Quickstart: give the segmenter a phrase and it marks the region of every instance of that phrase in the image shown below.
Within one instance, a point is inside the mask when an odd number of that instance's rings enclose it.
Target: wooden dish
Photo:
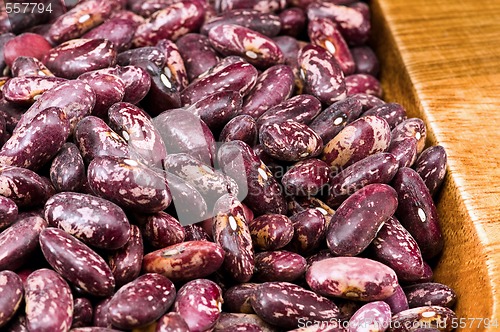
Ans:
[[[417,0],[372,0],[371,4],[373,19],[373,45],[381,60],[381,79],[384,90],[384,100],[402,103],[408,111],[410,117],[420,117],[426,122],[428,130],[428,144],[445,146],[448,156],[448,173],[439,199],[438,210],[445,239],[445,248],[435,271],[435,280],[447,284],[458,292],[457,315],[467,325],[459,331],[500,331],[500,325],[490,324],[500,319],[500,158],[500,32],[500,1],[460,0],[456,1],[440,0],[433,1]]]

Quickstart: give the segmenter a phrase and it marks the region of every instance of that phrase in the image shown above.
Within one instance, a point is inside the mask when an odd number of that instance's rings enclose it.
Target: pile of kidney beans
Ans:
[[[421,119],[408,118],[401,104],[381,101],[378,58],[367,44],[371,28],[369,3],[349,0],[212,0],[91,0],[67,2],[41,1],[43,13],[0,14],[0,69],[3,74],[0,107],[0,324],[1,331],[114,331],[119,330],[184,331],[450,331],[457,318],[452,310],[457,296],[448,286],[433,281],[432,267],[444,246],[434,201],[446,172],[446,155],[442,146],[425,147],[426,127]]]

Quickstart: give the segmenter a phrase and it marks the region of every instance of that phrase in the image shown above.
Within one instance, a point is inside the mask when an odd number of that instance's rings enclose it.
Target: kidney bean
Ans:
[[[41,269],[30,274],[25,284],[26,316],[27,328],[31,331],[68,331],[71,325],[73,310],[73,298],[70,288],[66,282],[60,275],[53,271],[48,269]]]
[[[14,201],[9,198],[2,196],[0,196],[0,229],[6,228],[10,225],[15,222],[18,215],[18,208]]]
[[[261,115],[257,118],[257,126],[259,130],[265,126],[271,124],[290,120],[308,125],[321,111],[321,104],[317,98],[311,95],[303,94],[302,95],[298,95],[286,100],[279,104],[268,109]]]
[[[364,112],[361,116],[375,115],[384,118],[388,123],[392,131],[395,127],[400,123],[407,119],[406,112],[405,108],[401,105],[397,103],[386,103],[372,108]]]
[[[392,269],[381,263],[370,259],[357,257],[334,257],[315,262],[310,266],[306,273],[306,280],[311,289],[320,295],[338,297],[363,301],[374,301],[383,300],[394,294],[395,290],[398,285],[397,277],[395,273]]]
[[[330,177],[328,195],[326,202],[330,206],[335,207],[339,206],[343,201],[360,189],[370,184],[379,183],[389,183],[393,178],[398,170],[399,166],[397,159],[390,153],[381,152],[369,156],[355,163],[336,174]]]
[[[296,196],[290,201],[290,205],[295,208],[290,211],[292,215],[299,212],[309,208],[314,208],[321,212],[325,218],[327,228],[333,215],[335,211],[319,199],[315,197]]]
[[[397,219],[391,216],[383,225],[378,232],[370,247],[374,255],[374,259],[378,260],[390,267],[396,272],[400,281],[415,281],[422,277],[424,273],[423,259],[417,243],[406,229],[401,225]]]
[[[237,55],[231,55],[221,59],[213,66],[203,73],[197,78],[193,81],[197,81],[208,76],[216,73],[220,71],[230,65],[241,62],[245,63],[249,63],[242,57]]]
[[[281,27],[280,34],[289,36],[294,37],[298,37],[300,33],[305,30],[306,22],[307,18],[303,9],[296,7],[292,7],[285,9],[279,13],[279,17],[281,22]]]
[[[414,308],[426,306],[438,306],[451,308],[455,305],[457,298],[455,291],[449,287],[443,284],[432,282],[428,282],[426,283],[421,283],[407,286],[403,288],[404,291],[408,300],[409,308]]]
[[[345,77],[345,83],[347,91],[347,96],[351,95],[361,93],[373,95],[377,97],[381,97],[382,93],[382,88],[379,81],[374,77],[368,74],[353,74]]]
[[[398,285],[394,294],[387,298],[382,301],[386,302],[390,307],[393,315],[405,310],[409,309],[407,298],[404,292],[402,287]]]
[[[275,281],[291,282],[296,280],[305,274],[307,262],[301,255],[284,250],[278,251],[270,251],[257,253],[255,256],[255,269],[254,278],[262,282]]]
[[[183,317],[179,313],[175,312],[169,312],[160,318],[157,322],[155,332],[189,332],[189,328]]]
[[[234,328],[239,325],[243,324],[247,324],[259,327],[263,332],[275,332],[280,331],[274,326],[269,324],[263,320],[255,314],[233,313],[222,312],[218,321],[215,327],[216,332],[217,331],[225,329],[230,329]]]
[[[254,271],[254,256],[251,236],[241,204],[235,196],[228,194],[218,199],[214,206],[213,231],[214,242],[218,244],[224,249],[225,253],[223,267],[229,276],[239,282],[248,282],[252,276]]]
[[[385,104],[385,102],[376,96],[363,93],[358,93],[350,96],[349,97],[349,98],[353,98],[359,101],[361,104],[363,108],[363,112],[367,111],[372,108],[375,107]]]
[[[75,327],[76,328],[88,326],[92,324],[93,312],[93,307],[91,301],[86,298],[75,298],[73,302],[73,311],[72,322],[71,327],[73,332]]]
[[[70,122],[70,132],[73,133],[78,122],[84,117],[90,114],[96,103],[96,95],[91,86],[84,82],[76,80],[72,80],[63,83],[46,92],[40,96],[21,118],[17,124],[16,129],[21,128],[31,123],[36,116],[42,111],[50,107],[58,107],[63,110]]]
[[[192,225],[187,225],[183,226],[186,235],[184,241],[212,241],[212,239],[210,235],[200,226],[195,224],[190,224]]]
[[[95,307],[94,306],[93,319],[93,325],[100,328],[107,328],[111,329],[112,327],[111,319],[109,311],[109,302],[111,301],[112,297],[108,297],[103,300],[99,301]],[[104,331],[107,332],[109,331]]]
[[[8,80],[2,87],[2,92],[5,99],[14,103],[31,104],[45,92],[66,81],[66,79],[47,76],[31,76],[27,77],[15,77]]]
[[[259,136],[259,140],[263,147],[265,152],[277,159],[287,161],[299,161],[309,157],[313,157],[317,156],[321,153],[323,146],[323,142],[320,136],[315,133],[311,128],[304,124],[292,121],[285,121],[287,122],[275,123],[262,127]]]
[[[238,140],[242,141],[251,146],[254,146],[257,142],[257,128],[255,119],[249,115],[242,114],[233,118],[226,124],[221,132],[219,137],[219,141],[224,142]]]
[[[391,320],[391,311],[389,305],[382,301],[375,301],[364,305],[350,318],[348,332],[355,332],[363,329],[384,330],[390,324]]]
[[[361,45],[360,46],[352,47],[350,50],[355,63],[355,73],[362,74],[368,74],[377,77],[380,69],[380,64],[377,56],[370,46]]]
[[[440,187],[446,174],[447,156],[445,149],[442,146],[438,145],[425,149],[419,156],[414,167],[415,171],[419,174],[429,190],[430,194],[434,195]]]
[[[245,27],[268,37],[274,37],[281,31],[281,22],[279,17],[270,13],[264,13],[256,9],[235,9],[222,12],[221,14],[204,23],[200,30],[200,32],[206,36],[213,27],[224,24],[233,24]]]
[[[169,153],[185,153],[199,160],[207,165],[213,165],[215,150],[215,140],[211,131],[205,123],[195,115],[190,112],[181,109],[168,111],[162,114],[153,119],[153,124],[159,131]]]
[[[16,37],[16,35],[10,32],[4,31],[3,30],[0,34],[0,73],[3,73],[6,67],[7,66],[11,67],[12,63],[7,65],[6,60],[4,54],[5,46],[8,42]],[[11,20],[7,19],[8,23],[9,22]],[[49,47],[50,49],[50,44]]]
[[[138,66],[125,66],[120,68],[116,71],[116,75],[123,81],[125,87],[124,90],[123,102],[127,102],[132,104],[136,104],[142,100],[146,96],[150,89],[151,85],[151,78],[146,70]]]
[[[173,283],[167,278],[159,274],[153,273],[148,273],[141,276],[120,288],[113,296],[110,301],[108,309],[113,326],[124,329],[131,329],[149,324],[160,318],[170,307],[175,300],[176,292]],[[138,308],[147,308],[147,310],[138,310]]]
[[[15,104],[10,102],[6,100],[2,97],[0,100],[0,118],[3,118],[5,122],[6,132],[4,131],[2,139],[2,143],[9,138],[8,134],[12,132],[22,116],[26,111],[25,106]]]
[[[401,223],[410,233],[418,243],[424,259],[428,259],[437,255],[443,249],[443,238],[436,209],[431,196],[425,184],[418,174],[414,170],[405,167],[400,169],[393,180],[392,184],[398,195],[399,202],[396,214]]]
[[[233,286],[227,289],[224,293],[224,307],[228,312],[252,314],[254,311],[251,305],[251,299],[254,295],[255,291],[260,284],[254,283],[241,283]]]
[[[425,123],[421,119],[415,118],[409,118],[397,125],[391,132],[391,137],[392,141],[398,141],[402,140],[406,137],[414,137],[417,141],[417,154],[421,153],[425,147],[425,143],[427,135]]]
[[[0,291],[2,295],[0,299],[0,312],[2,313],[0,319],[0,327],[4,326],[15,314],[20,305],[24,295],[23,283],[20,277],[15,273],[11,271],[5,270],[0,272]]]
[[[248,226],[251,234],[254,247],[263,250],[274,250],[282,248],[288,244],[292,239],[294,234],[294,230],[292,222],[287,216],[279,214],[264,214],[248,222]]]
[[[220,315],[222,303],[222,291],[220,287],[211,280],[203,279],[196,279],[188,282],[181,287],[178,292],[173,307],[173,312],[178,312],[184,319],[188,326],[190,331],[195,332],[199,332],[208,330],[214,327]]]
[[[168,77],[173,80],[180,91],[181,91],[189,84],[186,69],[181,55],[178,48],[175,43],[167,39],[163,39],[157,43],[157,47],[164,53],[166,61],[163,70]]]
[[[312,2],[307,8],[306,13],[309,20],[312,20],[318,18],[327,18],[338,24],[340,31],[346,40],[351,45],[364,45],[368,39],[371,29],[371,23],[369,17],[367,17],[359,10],[330,2]]]
[[[44,209],[44,214],[45,218],[51,226],[56,227],[74,236],[87,244],[101,248],[108,249],[118,249],[126,244],[130,235],[130,224],[125,214],[122,209],[113,203],[102,198],[97,197],[85,194],[69,192],[63,192],[52,196],[46,203]]]
[[[120,330],[113,329],[109,328],[99,327],[81,327],[77,328],[71,329],[71,332],[119,332]]]
[[[307,208],[304,210],[296,213],[291,216],[290,219],[293,225],[294,231],[293,238],[289,244],[288,248],[299,253],[309,253],[318,248],[324,239],[327,228],[326,218],[324,214],[316,208]]]
[[[45,76],[50,77],[54,76],[42,62],[36,58],[31,56],[19,56],[13,61],[11,69],[11,73],[13,77],[36,76]]]
[[[83,35],[82,38],[87,39],[98,39],[102,38],[108,40],[114,44],[118,52],[122,52],[130,48],[132,41],[136,28],[139,24],[134,24],[133,21],[119,17],[114,17],[107,20],[98,26],[94,27],[94,28]]]
[[[206,241],[185,241],[150,253],[144,256],[143,263],[143,271],[150,273],[159,273],[165,276],[174,282],[191,280],[205,277],[217,271],[223,262],[225,253],[222,247],[217,244]]]
[[[0,252],[2,252],[0,259],[0,270],[7,270],[5,269],[15,270],[22,266],[30,255],[38,248],[38,240],[40,232],[48,226],[47,221],[39,216],[28,216],[20,215],[11,226],[0,233]]]
[[[227,90],[238,91],[243,96],[247,95],[255,85],[257,80],[258,74],[257,70],[251,64],[239,61],[228,65],[219,70],[207,75],[207,76],[191,82],[181,94],[181,98],[184,105],[190,105],[202,98],[216,92],[227,91]]]
[[[392,317],[392,327],[389,327],[388,332],[403,331],[410,331],[413,329],[405,326],[416,327],[420,326],[428,328],[437,329],[441,331],[453,331],[453,323],[457,318],[455,313],[449,308],[438,306],[425,306],[423,307],[413,308],[400,312]]]
[[[154,46],[146,46],[127,50],[122,52],[117,55],[117,64],[121,66],[133,65],[150,62],[161,68],[165,65],[166,59],[164,52],[158,47]]]
[[[368,156],[376,153],[385,151],[388,147],[391,140],[390,133],[390,129],[388,124],[384,119],[374,116],[368,116],[359,119],[347,125],[344,129],[325,145],[323,152],[323,160],[328,163],[333,170],[343,167],[347,167],[360,160]]]
[[[284,194],[280,186],[267,167],[246,143],[239,141],[231,141],[223,144],[219,149],[217,158],[219,165],[224,172],[236,181],[238,185],[238,198],[244,199],[243,203],[247,205],[258,215],[269,213],[285,214],[287,209]]]
[[[153,214],[138,216],[138,218],[142,226],[142,233],[147,242],[154,247],[160,249],[174,244],[183,242],[185,238],[185,231],[181,224],[173,217],[165,212],[161,211]]]
[[[0,166],[0,195],[1,195],[14,201],[19,208],[38,207],[44,204],[51,194],[46,184],[41,176],[31,170],[19,167],[3,165],[4,166]]]
[[[289,65],[293,69],[294,73],[295,83],[296,87],[295,88],[298,91],[297,86],[299,82],[297,81],[298,77],[296,72],[298,69],[298,63],[297,59],[298,53],[301,47],[298,42],[296,38],[291,37],[289,36],[282,35],[273,37],[273,41],[276,43],[283,53],[284,57],[285,64]],[[295,91],[299,94],[301,94],[297,91]]]
[[[318,159],[312,158],[301,161],[299,161],[286,171],[281,180],[287,194],[291,194],[297,196],[313,196],[319,193],[328,182],[329,174],[329,168],[326,163]]]
[[[3,50],[2,54],[6,65],[12,68],[14,61],[20,56],[29,56],[41,60],[46,53],[51,49],[51,45],[43,36],[30,32],[26,32],[12,38],[8,34],[3,45]],[[30,47],[26,47],[26,45],[30,45]]]
[[[399,164],[399,168],[407,167],[411,167],[414,163],[417,157],[417,147],[418,141],[413,137],[405,137],[399,140],[392,140],[387,151],[395,157]]]
[[[125,245],[111,253],[108,257],[109,266],[114,277],[116,286],[120,287],[125,284],[132,281],[138,277],[140,273],[144,251],[142,235],[139,229],[136,225],[131,225],[130,230],[130,237]]]
[[[178,38],[187,33],[197,31],[203,23],[204,15],[204,8],[200,2],[192,1],[181,1],[176,3],[171,4],[164,8],[155,12],[155,13],[145,20],[145,22],[137,27],[133,41],[133,46],[137,47],[155,45],[160,39],[169,39],[175,42]]]
[[[73,39],[57,46],[48,51],[43,58],[43,62],[47,68],[57,76],[70,79],[76,78],[81,75],[89,71],[95,70],[112,66],[116,63],[116,49],[114,45],[106,39]]]
[[[299,50],[297,61],[298,60],[300,76],[304,83],[304,92],[312,95],[316,97],[324,104],[329,105],[346,97],[347,93],[343,72],[334,57],[322,47],[314,45],[307,45]]]
[[[336,305],[328,299],[302,287],[286,282],[267,282],[258,286],[251,301],[253,308],[259,317],[271,324],[282,328],[291,329],[299,326],[299,322],[310,321],[325,321],[339,316],[339,311]]]
[[[196,33],[188,33],[177,40],[176,44],[184,61],[189,81],[191,81],[218,63],[219,58],[215,51],[211,46],[207,36]]]
[[[179,221],[183,225],[204,219],[207,213],[207,205],[203,197],[197,189],[190,183],[171,173],[165,172],[164,175],[171,193],[174,207]],[[189,200],[185,199],[189,197]]]

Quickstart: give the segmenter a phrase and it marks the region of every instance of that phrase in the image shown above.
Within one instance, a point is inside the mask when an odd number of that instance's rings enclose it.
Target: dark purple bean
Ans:
[[[307,264],[306,259],[299,254],[284,250],[269,251],[257,253],[255,256],[255,269],[254,278],[262,282],[277,281],[288,282],[292,282],[304,276]]]
[[[73,79],[89,71],[96,70],[112,66],[116,63],[116,48],[111,42],[105,39],[74,39],[59,45],[50,50],[44,57],[43,62],[51,72],[60,77]]]
[[[6,100],[2,97],[0,100],[0,114],[2,118],[3,118],[5,122],[6,132],[3,133],[2,139],[2,143],[7,140],[10,136],[7,134],[12,132],[19,121],[26,111],[26,107],[21,105],[17,105]]]
[[[191,81],[215,65],[216,65],[219,59],[216,53],[212,48],[207,36],[195,33],[190,33],[183,36],[177,40],[176,44],[183,59],[185,64],[189,80]]]
[[[149,324],[157,320],[168,310],[175,300],[176,292],[174,285],[169,279],[159,274],[153,273],[148,273],[141,276],[120,288],[113,296],[109,303],[108,309],[113,326],[124,329],[131,329]],[[147,308],[147,310],[138,310],[138,308]]]
[[[271,324],[282,328],[291,329],[296,328],[300,322],[304,323],[310,321],[318,322],[331,320],[330,319],[339,317],[339,311],[336,305],[328,299],[302,287],[286,282],[267,282],[258,286],[255,292],[255,296],[251,300],[253,308],[259,317]]]
[[[439,306],[451,308],[455,305],[457,299],[457,295],[454,290],[444,284],[432,282],[425,283],[420,283],[404,287],[403,289],[408,300],[409,308],[413,308],[425,306]]]
[[[434,195],[440,187],[446,174],[447,156],[445,149],[442,146],[438,145],[425,149],[419,156],[414,166],[415,171],[420,175],[429,190],[430,194]]]
[[[255,283],[242,283],[231,287],[224,292],[224,307],[228,312],[252,314],[254,311],[251,305],[251,298],[254,297],[254,293],[257,288],[259,284]]]
[[[7,65],[5,60],[4,53],[5,46],[7,42],[15,38],[17,36],[12,33],[2,31],[0,35],[0,73],[3,73]],[[7,17],[7,20],[10,24],[10,21]]]
[[[366,74],[353,74],[345,77],[345,83],[347,91],[348,96],[361,93],[373,95],[377,97],[381,97],[382,93],[382,88],[380,82],[373,76]]]
[[[9,198],[2,196],[0,196],[0,230],[5,228],[9,226],[15,222],[17,218],[18,214],[18,208],[15,202]]]
[[[380,64],[377,56],[370,46],[357,46],[350,49],[352,55],[355,63],[355,73],[364,74],[368,74],[376,77],[378,75],[380,68]]]
[[[280,35],[281,36],[274,37],[273,39],[278,46],[281,50],[284,56],[285,64],[289,65],[294,71],[295,80],[297,85],[297,76],[296,71],[298,68],[298,63],[297,59],[298,53],[301,47],[296,39],[292,37]],[[292,9],[294,8],[289,8]]]
[[[248,222],[248,226],[252,237],[254,247],[261,250],[274,250],[282,248],[288,244],[292,239],[294,234],[294,230],[292,222],[287,216],[279,214],[264,214]]]
[[[221,313],[222,300],[222,291],[220,287],[212,281],[205,279],[197,279],[184,284],[179,290],[173,308],[173,312],[177,312],[183,317],[191,332],[200,332],[208,330],[214,327]]]
[[[324,239],[327,228],[326,220],[324,214],[316,208],[308,208],[303,211],[298,212],[289,217],[293,224],[294,232],[293,238],[289,245],[291,249],[299,253],[309,253],[318,248]]]
[[[375,107],[385,104],[385,102],[379,98],[375,96],[362,93],[358,93],[350,96],[348,97],[358,100],[361,104],[363,108],[363,112],[367,111],[372,108]]]
[[[214,242],[220,245],[225,252],[223,268],[229,277],[239,282],[248,282],[254,273],[254,256],[251,236],[241,204],[235,196],[228,194],[218,199],[214,206],[213,215],[213,232]]]
[[[259,130],[266,125],[290,120],[308,125],[321,111],[321,104],[318,99],[311,95],[303,94],[302,95],[298,95],[286,100],[279,104],[266,110],[257,120],[257,126]]]
[[[278,16],[268,13],[264,13],[255,9],[235,9],[233,10],[225,11],[218,16],[213,18],[209,21],[204,23],[200,30],[201,34],[207,35],[212,28],[218,25],[225,24],[233,24],[245,27],[269,37],[274,37],[280,32],[281,26],[281,22]]]
[[[50,169],[50,178],[53,185],[57,192],[70,191],[79,191],[83,184],[86,178],[84,161],[76,145],[72,143],[65,143],[52,161]]]
[[[439,329],[439,331],[452,331],[454,323],[457,321],[457,316],[451,309],[439,306],[425,306],[423,307],[413,308],[400,312],[392,317],[391,327],[386,331],[391,332],[402,331],[400,332],[413,331],[417,331],[412,327],[421,327],[432,328],[432,331]]]
[[[106,20],[105,22],[89,31],[82,36],[82,38],[89,39],[98,39],[103,38],[108,40],[114,44],[118,52],[121,52],[130,48],[135,31],[138,24],[131,24],[131,21],[120,17],[116,17]]]
[[[109,266],[114,277],[116,286],[119,287],[135,279],[139,276],[141,270],[144,251],[143,244],[143,240],[139,228],[135,225],[131,225],[130,232],[130,237],[125,245],[111,253],[108,258]]]
[[[443,247],[443,237],[439,223],[439,218],[431,196],[428,189],[423,181],[418,174],[414,170],[405,167],[400,169],[393,180],[392,184],[398,195],[399,202],[396,214],[401,223],[415,239],[419,246],[424,259],[428,259],[433,257],[440,253]]]
[[[381,152],[366,157],[346,168],[339,173],[332,176],[329,181],[328,197],[325,202],[332,207],[337,207],[346,199],[360,189],[370,184],[379,183],[389,183],[393,178],[398,170],[399,166],[398,162],[394,156],[389,153]]]
[[[63,332],[68,331],[71,325],[73,310],[73,298],[70,287],[64,279],[57,273],[48,269],[41,269],[30,274],[26,281],[25,286],[26,315],[27,327],[29,331],[46,331]]]
[[[15,273],[8,270],[0,271],[0,292],[2,295],[0,298],[0,327],[4,326],[15,314],[20,305],[24,295],[24,290],[23,283],[20,277]]]
[[[43,178],[33,171],[24,168],[13,166],[7,166],[5,165],[0,167],[0,195],[1,195],[14,201],[19,208],[32,207],[38,207],[44,204],[51,194]]]
[[[156,11],[153,15],[146,19],[144,23],[138,26],[133,41],[135,47],[154,45],[161,39],[168,39],[175,41],[180,37],[187,33],[197,31],[203,23],[204,15],[204,8],[200,2],[192,1],[181,1],[170,5],[160,10]]]
[[[235,117],[228,122],[224,127],[219,137],[219,142],[227,142],[231,141],[238,140],[242,141],[251,146],[254,146],[257,142],[257,128],[255,119],[252,116],[243,114]]]
[[[155,332],[189,332],[189,328],[183,317],[179,313],[175,312],[169,312],[160,318],[157,322]]]
[[[134,65],[146,62],[151,62],[161,69],[165,65],[166,59],[165,54],[160,48],[153,46],[146,46],[137,48],[125,51],[117,55],[117,64],[121,66]]]
[[[142,233],[146,241],[154,247],[158,249],[168,247],[168,246],[183,242],[185,238],[185,231],[181,224],[173,217],[165,212],[161,211],[154,214],[150,214],[136,217],[138,218],[141,224]]]
[[[109,297],[97,303],[94,308],[93,317],[93,325],[100,328],[112,328],[112,325],[109,310],[109,303],[113,297]]]
[[[326,163],[318,159],[312,158],[298,162],[286,171],[281,180],[287,194],[298,196],[313,196],[319,193],[324,186],[328,183],[329,173],[330,169]]]
[[[394,294],[395,290],[398,285],[397,277],[394,271],[385,265],[376,261],[370,259],[357,257],[335,257],[321,260],[313,263],[306,273],[306,280],[311,289],[320,295],[338,297],[362,301],[374,301],[383,300]]]
[[[225,253],[222,247],[217,244],[206,241],[186,241],[150,253],[144,256],[143,263],[143,271],[153,273],[159,273],[167,277],[174,282],[190,280],[206,277],[219,269],[223,262]]]
[[[135,104],[139,102],[146,96],[150,89],[151,85],[151,78],[146,70],[138,66],[126,66],[120,68],[117,72],[117,74],[123,82],[125,86],[125,91],[123,101],[128,103]]]
[[[92,324],[93,312],[93,307],[91,301],[86,298],[76,298],[73,302],[73,310],[72,323],[71,328],[76,328],[88,326]]]
[[[406,111],[404,107],[397,103],[387,103],[382,105],[376,106],[364,112],[361,116],[375,115],[384,118],[388,123],[392,131],[395,127],[400,123],[407,119]]]
[[[297,37],[303,31],[306,26],[306,22],[307,18],[303,9],[296,7],[292,7],[285,9],[279,13],[279,17],[281,22],[281,29],[280,34],[289,36],[293,37]]]
[[[409,309],[408,302],[405,294],[401,286],[398,285],[394,294],[387,298],[382,301],[386,302],[390,307],[393,315],[405,310]]]
[[[375,301],[364,305],[350,318],[348,332],[356,332],[362,329],[383,330],[390,324],[391,320],[391,311],[389,305],[384,302],[380,301]]]
[[[298,52],[298,60],[300,76],[304,83],[304,92],[312,95],[318,98],[323,104],[330,105],[335,102],[344,99],[347,94],[346,86],[343,73],[335,58],[326,50],[320,46],[312,45],[306,45]]]
[[[411,167],[414,163],[417,157],[417,147],[418,141],[413,137],[405,137],[398,140],[393,140],[389,146],[387,152],[393,155],[398,162],[400,168],[407,167]]]
[[[417,154],[421,153],[425,147],[425,143],[427,135],[426,126],[422,119],[416,118],[409,118],[396,126],[391,132],[391,137],[392,141],[399,141],[407,137],[414,137],[417,141]]]
[[[178,48],[175,43],[167,39],[163,39],[158,42],[157,47],[164,53],[166,61],[163,70],[169,79],[173,80],[179,91],[182,91],[188,84],[188,78],[186,70],[183,59],[180,53]]]
[[[368,116],[359,119],[349,124],[338,134],[325,145],[323,152],[323,159],[334,170],[338,170],[343,167],[347,167],[360,160],[368,156],[376,153],[385,151],[388,147],[391,140],[390,129],[388,124],[384,119],[374,116]]]

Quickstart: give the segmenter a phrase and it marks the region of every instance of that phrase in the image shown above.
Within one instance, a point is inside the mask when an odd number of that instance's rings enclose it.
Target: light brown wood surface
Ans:
[[[386,100],[398,102],[404,105],[412,116],[422,117],[427,124],[429,133],[429,144],[439,144],[444,146],[448,155],[448,172],[444,187],[439,199],[438,209],[447,245],[434,273],[436,280],[448,284],[457,291],[459,298],[456,308],[458,317],[467,319],[467,327],[461,331],[500,331],[500,326],[487,328],[479,319],[497,319],[500,325],[500,1],[454,0],[427,1],[423,0],[373,0],[372,4],[373,24],[373,44],[381,58],[383,70],[381,76]]]

